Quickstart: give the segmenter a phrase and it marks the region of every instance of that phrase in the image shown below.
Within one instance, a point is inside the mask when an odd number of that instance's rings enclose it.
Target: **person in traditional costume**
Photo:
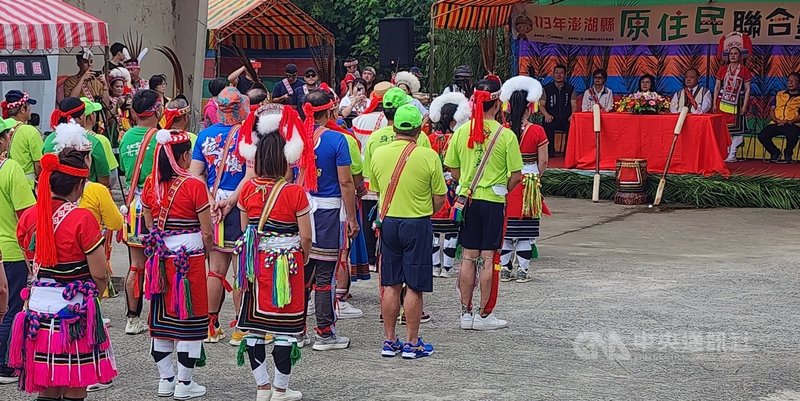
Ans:
[[[209,82],[208,87],[211,98],[206,103],[203,109],[203,127],[206,128],[218,123],[218,108],[217,97],[227,86],[227,80],[223,78],[215,78]]]
[[[214,246],[209,256],[209,271],[207,280],[209,321],[207,343],[216,343],[226,337],[220,325],[219,315],[226,292],[233,292],[234,304],[238,312],[240,297],[239,291],[234,289],[226,279],[231,264],[235,242],[241,235],[240,212],[236,205],[247,174],[252,174],[251,169],[246,168],[246,162],[238,153],[238,138],[241,125],[250,112],[249,99],[230,85],[224,89],[217,98],[219,123],[201,131],[193,148],[190,172],[195,176],[204,177],[211,195],[217,217],[214,222]],[[232,336],[229,344],[238,346],[245,334],[237,329]]]
[[[431,216],[433,227],[433,248],[432,252],[433,276],[446,278],[453,277],[455,273],[454,267],[457,248],[457,236],[459,228],[450,217],[450,208],[455,200],[458,183],[453,177],[451,172],[444,167],[443,171],[448,190],[447,196],[443,207]],[[433,124],[429,138],[432,149],[436,151],[443,162],[453,133],[460,126],[469,121],[471,113],[468,99],[459,92],[451,92],[439,96],[433,100],[430,106],[430,119]]]
[[[591,87],[587,88],[583,95],[582,106],[582,111],[584,112],[591,111],[594,104],[598,104],[603,111],[609,112],[613,110],[614,102],[613,92],[610,88],[606,87],[607,73],[605,69],[596,69],[593,73],[593,84]]]
[[[63,86],[64,96],[69,97],[79,97],[83,96],[105,104],[109,104],[109,97],[108,86],[105,75],[96,71],[92,70],[93,64],[93,55],[90,49],[83,47],[81,53],[76,56],[77,65],[79,69],[78,73],[65,79]]]
[[[366,243],[361,216],[361,210],[362,206],[360,200],[366,193],[363,175],[363,167],[360,143],[354,134],[338,125],[331,119],[327,119],[326,128],[341,133],[346,138],[351,159],[351,171],[356,192],[356,211],[359,227],[358,234],[349,241],[343,241],[337,265],[336,279],[337,310],[339,319],[359,318],[363,316],[363,311],[351,305],[348,301],[352,296],[350,292],[351,282],[370,279]],[[335,93],[329,88],[327,84],[323,83],[320,88],[328,93],[335,100]]]
[[[461,306],[460,327],[465,330],[493,330],[507,327],[507,321],[497,318],[493,312],[496,304],[499,278],[499,251],[502,245],[506,197],[522,180],[522,159],[517,138],[513,131],[503,127],[495,118],[501,107],[499,100],[500,86],[496,81],[486,79],[478,82],[473,95],[471,121],[456,130],[451,139],[445,158],[445,165],[460,184],[458,196],[452,208],[454,220],[461,223],[458,241],[463,250],[459,275],[459,286]],[[477,276],[480,284],[480,303],[477,313],[473,313],[473,296]]]
[[[41,158],[42,170],[39,185],[39,195],[36,206],[25,211],[21,217],[17,229],[17,238],[27,257],[33,264],[33,274],[36,278],[29,288],[24,290],[22,296],[28,307],[15,316],[7,364],[20,370],[20,388],[29,393],[39,393],[39,400],[85,400],[87,386],[97,383],[108,383],[117,376],[117,369],[108,331],[103,322],[98,298],[107,286],[108,276],[100,226],[90,212],[77,206],[89,174],[85,154],[75,148],[65,148],[58,155],[46,154]]]
[[[412,98],[411,102],[420,112],[427,121],[428,116],[428,111],[422,103],[413,96],[420,91],[421,85],[418,77],[412,73],[407,71],[399,71],[395,77],[395,85],[405,91]]]
[[[206,254],[212,247],[212,223],[209,194],[204,182],[187,171],[191,161],[191,143],[187,132],[178,130],[159,130],[156,135],[157,145],[151,175],[146,179],[142,193],[143,215],[150,232],[142,238],[147,258],[146,268],[145,297],[150,300],[149,329],[152,338],[151,353],[157,365],[160,378],[157,395],[161,397],[173,396],[180,401],[206,395],[206,388],[192,379],[194,366],[204,366],[203,340],[207,339],[208,319],[208,307],[205,264]],[[177,350],[178,361],[176,377],[172,361],[172,353]]]
[[[192,147],[193,148],[197,138],[197,135],[188,131],[191,121],[191,108],[186,97],[182,95],[178,95],[165,106],[164,119],[165,124],[164,129],[185,131],[190,138]]]
[[[108,278],[108,284],[105,291],[100,295],[104,297],[113,296],[116,292],[111,282],[110,254],[114,231],[122,230],[123,226],[123,218],[114,201],[108,188],[104,185],[89,180],[85,180],[83,192],[77,203],[80,208],[89,210],[95,218],[101,228],[101,233],[104,239],[104,254],[106,258],[106,267]],[[62,119],[51,136],[52,148],[47,150],[59,155],[64,149],[75,149],[84,155],[87,167],[91,172],[93,163],[92,155],[101,145],[97,142],[91,142],[88,131],[70,116],[68,121]],[[101,106],[97,103],[83,101],[88,107],[85,116],[84,124],[88,124],[86,120],[93,120],[93,111],[99,111]],[[111,381],[102,383],[95,383],[87,387],[87,391],[95,391],[111,387]],[[103,318],[103,324],[109,324],[111,320]]]
[[[722,113],[727,116],[727,123],[733,140],[729,152],[726,162],[732,162],[737,161],[736,154],[738,147],[744,143],[743,135],[747,128],[745,118],[748,109],[751,91],[752,72],[743,64],[745,60],[752,52],[752,45],[749,35],[737,32],[733,32],[720,38],[718,54],[727,61],[719,69],[716,75],[716,81],[713,95],[715,104],[714,111]]]
[[[318,144],[315,148],[317,174],[309,174],[307,170],[297,180],[309,189],[313,211],[311,217],[314,227],[313,244],[309,260],[305,271],[308,296],[313,285],[315,293],[316,334],[313,349],[322,351],[348,348],[351,339],[337,334],[335,323],[337,319],[334,306],[336,291],[336,270],[346,238],[353,238],[358,234],[359,228],[355,212],[355,202],[356,192],[351,169],[352,162],[347,140],[342,134],[327,127],[328,121],[336,114],[336,103],[327,90],[318,90],[309,93],[303,106],[306,132],[313,132],[313,143]]]
[[[11,140],[11,131],[17,124],[17,120],[0,118],[0,257],[4,262],[4,266],[0,268],[0,273],[6,280],[3,288],[7,289],[7,299],[0,298],[0,315],[6,315],[0,317],[0,355],[7,355],[13,320],[16,314],[22,310],[24,302],[20,295],[23,288],[27,286],[28,273],[29,269],[22,249],[17,241],[16,230],[19,217],[25,210],[35,205],[36,200],[26,179],[21,165],[16,161],[5,156]],[[15,370],[6,366],[6,362],[3,357],[0,361],[0,383],[6,384],[15,383],[19,379],[15,374]]]
[[[529,268],[531,259],[539,256],[536,250],[536,240],[539,236],[539,227],[541,214],[550,214],[541,196],[541,176],[547,167],[548,159],[548,140],[544,129],[539,125],[530,123],[529,119],[533,106],[537,104],[543,93],[541,82],[527,76],[517,76],[510,79],[502,86],[500,100],[509,104],[507,112],[511,130],[515,133],[518,139],[523,162],[522,175],[522,184],[515,187],[507,197],[506,210],[506,224],[500,262],[504,269],[500,272],[500,281],[512,281],[513,257],[515,253],[519,268],[516,275],[516,282],[521,283],[530,281]]]
[[[683,107],[688,107],[691,114],[704,114],[709,112],[712,107],[712,96],[710,91],[699,84],[698,80],[699,74],[698,70],[694,68],[689,68],[684,75],[683,88],[673,95],[670,105],[670,113],[680,113]]]
[[[246,351],[257,388],[257,401],[281,401],[302,399],[302,393],[288,389],[292,367],[299,358],[298,339],[303,337],[306,330],[305,263],[309,257],[312,245],[311,207],[303,187],[285,180],[291,166],[296,165],[307,171],[315,171],[313,145],[296,111],[287,105],[279,108],[263,106],[250,114],[243,127],[239,147],[240,154],[253,165],[256,177],[245,181],[238,204],[244,234],[237,243],[236,251],[239,259],[238,285],[243,291],[237,326],[248,333],[240,347],[238,364],[243,366]],[[274,345],[272,352],[275,368],[272,383],[268,372],[265,333],[274,337]]]
[[[120,162],[125,173],[127,188],[125,203],[121,210],[126,219],[126,229],[124,238],[129,250],[130,268],[126,278],[127,320],[125,333],[131,335],[141,334],[147,330],[146,324],[141,321],[143,281],[146,259],[141,239],[149,230],[144,220],[141,193],[146,178],[152,171],[155,149],[157,144],[155,136],[158,130],[157,126],[164,114],[164,106],[158,93],[150,89],[138,91],[134,96],[132,107],[137,116],[137,125],[127,131],[120,144],[119,150]]]
[[[129,59],[129,60],[123,63],[125,67],[129,72],[131,79],[130,83],[132,92],[134,94],[139,91],[142,90],[150,89],[147,81],[141,78],[141,64],[143,61],[149,50],[145,46],[139,53],[137,57]]]
[[[343,64],[346,70],[346,74],[340,83],[339,94],[340,97],[344,97],[352,90],[352,86],[355,80],[362,77],[358,69],[358,60],[352,57],[348,57],[344,60]]]
[[[134,123],[134,116],[132,110],[132,93],[128,86],[128,82],[125,76],[119,73],[120,70],[115,70],[110,73],[110,101],[107,110],[107,119],[108,123],[106,128],[109,138],[113,139],[115,144],[119,143],[127,130],[131,128]]]

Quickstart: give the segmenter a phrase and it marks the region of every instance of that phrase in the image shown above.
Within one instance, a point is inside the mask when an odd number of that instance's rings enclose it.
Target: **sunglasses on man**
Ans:
[[[305,77],[308,78],[313,78],[317,76],[317,74],[313,73],[309,73],[305,74]]]

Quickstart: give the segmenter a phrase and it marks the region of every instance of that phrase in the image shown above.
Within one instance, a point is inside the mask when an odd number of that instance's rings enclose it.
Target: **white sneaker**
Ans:
[[[299,337],[297,342],[298,348],[303,348],[308,345],[310,345],[312,341],[310,336],[307,332],[305,335]]]
[[[482,331],[493,330],[499,329],[507,327],[508,323],[507,321],[499,319],[492,313],[485,317],[485,318],[478,315],[475,316],[472,328],[474,330]]]
[[[350,339],[346,337],[338,336],[322,337],[316,334],[314,344],[311,349],[318,351],[325,351],[332,350],[345,349],[349,347],[350,343]]]
[[[443,270],[442,268],[438,266],[434,266],[433,269],[433,277],[442,277],[441,275]]]
[[[148,329],[146,325],[142,322],[141,317],[134,317],[132,318],[128,318],[125,330],[125,334],[132,335],[137,335],[143,333]]]
[[[158,393],[158,397],[168,397],[173,395],[175,391],[176,384],[176,380],[173,376],[173,380],[171,381],[164,379],[159,379]]]
[[[354,307],[346,301],[338,301],[338,313],[337,315],[339,319],[350,319],[361,318],[363,315],[363,311],[359,309]]]
[[[205,387],[198,384],[194,381],[187,385],[179,382],[178,382],[175,387],[173,398],[177,400],[186,400],[206,395],[207,391]]]
[[[274,390],[272,396],[271,401],[297,401],[302,400],[302,392],[292,390],[287,388],[284,393],[276,390]]]
[[[308,309],[308,313],[309,315],[313,315],[315,312],[315,297],[314,292],[312,292],[309,299],[307,307]]]
[[[729,154],[727,158],[724,161],[724,162],[729,163],[735,162],[737,161],[736,154]]]
[[[91,385],[87,387],[86,391],[89,392],[93,392],[102,390],[107,389],[113,386],[113,382],[109,382],[107,383],[96,383]]]
[[[474,321],[474,315],[471,313],[463,313],[461,316],[460,323],[462,331],[463,330],[469,330],[473,329]]]
[[[256,401],[270,401],[272,396],[272,391],[271,389],[269,390],[257,390],[257,394]]]
[[[439,276],[441,278],[451,278],[456,276],[457,275],[457,271],[452,266],[450,270],[442,269]]]

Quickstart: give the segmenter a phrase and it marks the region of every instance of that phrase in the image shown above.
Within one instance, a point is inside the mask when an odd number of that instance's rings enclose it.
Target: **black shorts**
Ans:
[[[241,226],[241,212],[238,207],[234,207],[224,218],[224,247],[227,249],[233,249],[235,243],[243,234]]]
[[[409,288],[419,292],[433,292],[432,247],[432,226],[429,217],[417,218],[398,218],[386,217],[381,224],[381,265],[380,274],[382,286],[392,286],[406,283]]]
[[[464,220],[459,231],[458,239],[459,243],[463,248],[472,250],[487,251],[496,250],[501,248],[503,234],[505,211],[505,203],[500,203],[473,199],[466,206],[464,212]]]

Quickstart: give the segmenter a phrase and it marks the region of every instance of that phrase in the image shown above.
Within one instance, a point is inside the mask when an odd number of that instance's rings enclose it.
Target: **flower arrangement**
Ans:
[[[657,114],[665,112],[669,112],[670,105],[670,101],[655,92],[637,92],[621,98],[615,105],[615,109],[619,112],[628,112],[638,114]]]

